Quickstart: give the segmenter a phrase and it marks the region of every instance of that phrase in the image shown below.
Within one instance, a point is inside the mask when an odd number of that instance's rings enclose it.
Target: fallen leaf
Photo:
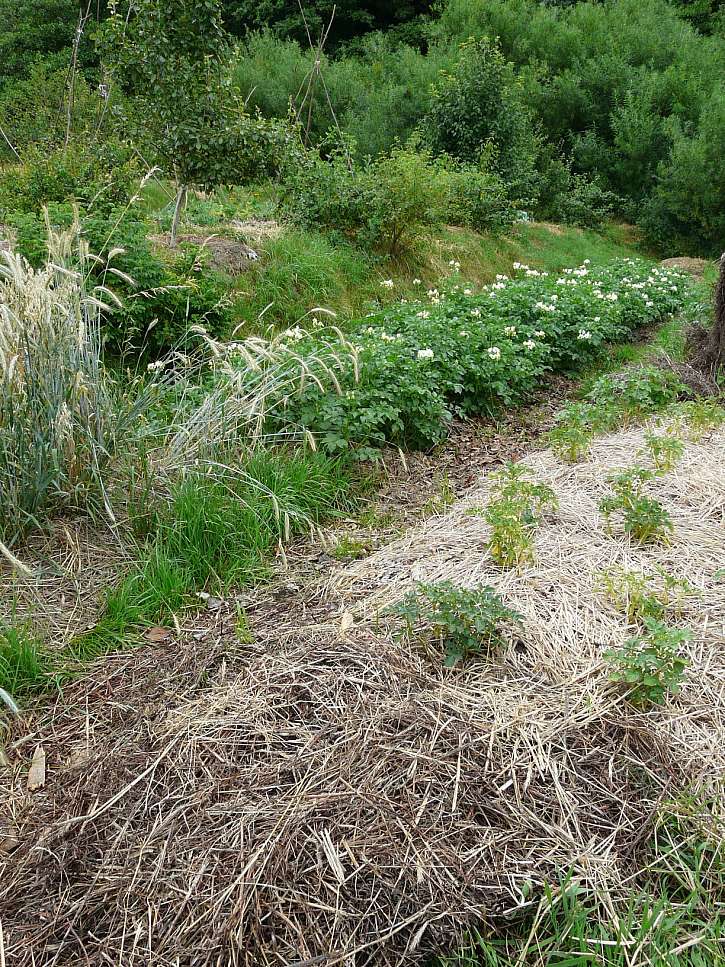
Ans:
[[[153,643],[160,643],[170,639],[171,632],[166,628],[157,626],[148,629],[145,634],[146,640]]]
[[[45,785],[46,777],[46,755],[42,746],[38,745],[35,749],[28,774],[27,787],[29,791],[34,791],[41,788]]]
[[[354,624],[354,620],[353,615],[349,612],[344,612],[340,624],[340,630],[344,632],[350,629]]]

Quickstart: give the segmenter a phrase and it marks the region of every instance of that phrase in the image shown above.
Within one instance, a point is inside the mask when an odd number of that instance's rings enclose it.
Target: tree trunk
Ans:
[[[725,366],[725,252],[720,257],[720,271],[715,293],[714,320],[710,338],[709,351],[710,363],[715,373],[721,368]]]
[[[176,245],[177,239],[178,228],[182,209],[186,199],[187,189],[186,185],[181,184],[178,190],[173,218],[172,221],[170,236],[170,244],[173,248]]]
[[[694,324],[687,333],[686,346],[686,355],[690,364],[712,381],[716,387],[719,372],[725,370],[725,253],[722,254],[719,265],[719,277],[715,288],[714,317],[711,327],[700,323]]]

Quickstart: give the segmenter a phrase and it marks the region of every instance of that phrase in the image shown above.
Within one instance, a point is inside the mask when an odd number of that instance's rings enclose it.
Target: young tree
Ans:
[[[107,69],[125,93],[132,96],[127,99],[127,123],[138,132],[165,169],[173,173],[178,188],[170,242],[175,245],[180,215],[189,186],[207,189],[234,180],[235,157],[239,151],[243,106],[232,88],[230,76],[230,46],[222,22],[220,0],[128,0],[123,10],[114,3],[104,33],[103,45]]]

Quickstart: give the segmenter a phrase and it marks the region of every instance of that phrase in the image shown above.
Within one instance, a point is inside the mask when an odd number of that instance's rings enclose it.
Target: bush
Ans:
[[[292,217],[303,224],[341,232],[364,246],[392,255],[397,254],[409,244],[415,232],[423,227],[440,223],[443,207],[443,186],[436,167],[428,154],[397,147],[389,156],[357,166],[351,164],[347,155],[338,149],[328,161],[313,157],[303,169],[289,177],[286,187],[286,201]]]
[[[557,154],[550,154],[542,169],[539,179],[539,191],[540,201],[538,212],[539,216],[555,221],[587,228],[598,228],[610,217],[616,208],[621,206],[621,201],[613,192],[603,189],[597,180],[584,175],[574,173],[571,166]]]
[[[77,143],[72,144],[69,148],[50,151],[36,146],[25,151],[21,162],[4,166],[0,183],[0,216],[6,223],[19,213],[40,215],[43,208],[51,204],[68,205],[73,201],[78,202],[84,211],[107,212],[126,203],[141,174],[139,165],[127,148],[110,140],[94,150]]]
[[[510,198],[507,187],[499,176],[478,166],[448,163],[439,169],[444,195],[444,217],[449,224],[468,227],[480,232],[490,231],[513,223],[516,213]]]
[[[66,114],[61,108],[66,96],[68,77],[68,62],[66,58],[55,57],[32,63],[27,77],[0,85],[0,124],[14,151],[4,138],[0,136],[0,161],[16,161],[16,150],[22,157],[27,148],[33,145],[54,148],[62,144],[66,131]],[[81,140],[98,125],[103,107],[103,100],[90,89],[82,74],[78,74],[74,85],[74,106],[71,128],[72,140]]]
[[[355,54],[330,59],[323,53],[321,66],[330,102],[319,84],[310,94],[302,121],[313,145],[321,144],[337,121],[354,146],[355,159],[359,161],[388,152],[396,142],[406,142],[431,104],[430,91],[439,71],[450,60],[446,51],[430,50],[426,57],[412,47],[396,43],[387,36],[377,33],[364,38],[356,47]],[[314,64],[314,54],[294,41],[280,39],[267,32],[250,34],[239,48],[234,71],[235,84],[252,109],[258,108],[266,118],[287,119],[291,99],[299,107],[300,93],[307,90],[305,81]]]
[[[303,224],[340,232],[361,245],[393,257],[408,248],[421,229],[437,226],[444,222],[485,230],[512,223],[514,213],[505,188],[500,178],[473,165],[460,164],[446,158],[434,159],[429,151],[410,146],[394,148],[390,155],[358,165],[352,164],[347,153],[337,149],[328,162],[313,155],[306,166],[289,175],[286,186],[286,206],[292,217]]]
[[[514,193],[522,198],[530,197],[534,189],[534,168],[538,147],[530,112],[525,108],[521,91],[511,66],[505,60],[498,47],[485,40],[467,42],[461,47],[459,63],[451,74],[445,74],[435,89],[432,108],[421,124],[424,136],[434,153],[447,155],[470,164],[478,164],[484,156],[490,159],[490,164]]]

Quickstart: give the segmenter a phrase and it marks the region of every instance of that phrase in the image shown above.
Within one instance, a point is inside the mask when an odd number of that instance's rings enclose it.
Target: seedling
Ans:
[[[626,614],[630,622],[643,622],[650,618],[661,620],[669,609],[679,611],[685,597],[693,593],[694,589],[688,581],[673,576],[662,570],[658,572],[662,580],[662,588],[657,588],[651,578],[643,573],[631,571],[624,568],[613,567],[602,572],[597,588],[605,593],[612,603]]]
[[[615,513],[622,513],[625,532],[641,543],[663,541],[674,528],[668,511],[655,499],[644,494],[644,484],[654,477],[654,472],[635,465],[628,470],[609,478],[613,493],[600,502],[599,508],[608,522]]]
[[[555,425],[548,435],[549,444],[556,455],[567,463],[575,463],[584,459],[589,455],[591,442],[595,429],[592,419],[592,413],[593,407],[581,403],[568,406],[558,414]]]
[[[369,553],[370,547],[368,543],[353,538],[348,536],[343,536],[338,542],[336,546],[330,550],[330,555],[337,560],[355,560],[364,557]]]
[[[655,618],[647,618],[644,623],[646,630],[642,635],[628,639],[621,648],[607,651],[604,657],[613,667],[611,680],[628,686],[628,695],[631,702],[639,708],[661,703],[667,692],[677,693],[688,661],[680,654],[680,646],[691,638],[691,633],[686,630],[671,628]]]
[[[435,491],[422,507],[422,512],[423,516],[428,517],[438,515],[444,512],[454,503],[456,495],[448,475],[444,473],[437,486]]]
[[[559,504],[551,487],[531,479],[529,469],[521,464],[510,463],[492,477],[494,484],[491,499],[483,514],[492,529],[488,547],[492,557],[500,566],[506,568],[517,567],[533,559],[533,535],[540,518],[547,510],[555,510]]]
[[[684,452],[684,444],[678,437],[671,433],[659,434],[648,432],[645,436],[646,450],[642,451],[649,454],[658,473],[663,474],[672,470],[681,458]]]
[[[725,424],[725,407],[711,400],[697,400],[693,401],[687,401],[677,405],[674,412],[685,420],[690,438],[695,441],[699,441],[705,436]]]
[[[446,654],[444,664],[449,667],[473,654],[488,654],[503,643],[505,626],[521,622],[522,616],[507,606],[491,587],[471,589],[460,588],[448,581],[434,584],[420,584],[399,603],[388,611],[405,619],[405,635],[410,638],[421,626],[444,646]]]

